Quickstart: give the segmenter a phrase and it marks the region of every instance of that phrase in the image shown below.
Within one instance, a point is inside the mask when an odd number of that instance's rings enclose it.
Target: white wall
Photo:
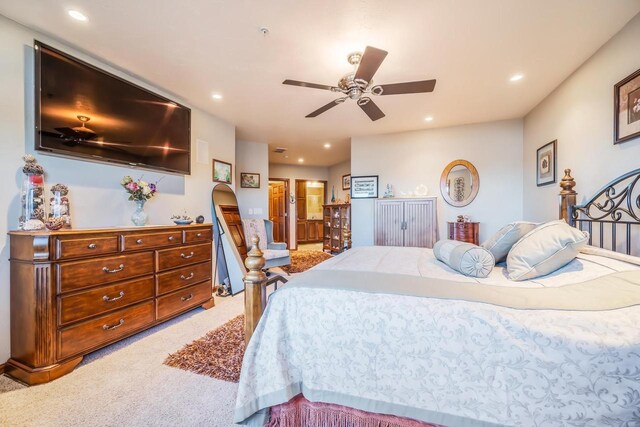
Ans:
[[[470,215],[471,219],[480,222],[480,239],[483,240],[506,224],[522,218],[522,120],[504,121],[385,135],[352,138],[351,175],[379,175],[379,194],[381,198],[387,183],[392,184],[396,197],[401,192],[415,192],[416,186],[423,184],[427,186],[429,196],[438,196],[438,216],[439,238],[446,237],[446,221],[453,221],[458,214]],[[470,205],[459,208],[448,205],[441,197],[439,185],[441,173],[448,163],[457,159],[469,160],[478,169],[480,184],[478,195]],[[374,222],[373,199],[352,200],[352,238],[354,246],[373,245]]]
[[[54,157],[36,154],[38,161],[46,168],[46,186],[59,182],[69,185],[73,224],[75,228],[131,225],[130,216],[135,206],[128,201],[126,193],[118,184],[123,175],[130,175],[136,178],[142,175],[149,181],[158,181],[159,194],[145,205],[152,224],[170,224],[170,215],[186,209],[191,216],[204,215],[207,221],[211,221],[211,154],[235,163],[235,130],[234,126],[196,109],[192,109],[192,174],[188,176],[169,175],[122,167]],[[37,38],[111,72],[180,102],[184,101],[110,67],[0,16],[0,67],[2,74],[0,81],[0,181],[2,185],[0,196],[0,218],[4,218],[0,231],[0,364],[10,356],[9,315],[9,247],[6,232],[17,228],[20,213],[19,194],[23,176],[21,170],[21,156],[28,152],[33,152],[34,139],[33,104],[33,39]],[[205,157],[206,163],[196,163],[195,143],[197,139],[207,141],[206,147],[210,155]]]
[[[341,163],[329,167],[329,177],[327,198],[328,198],[327,202],[330,202],[331,196],[331,189],[335,187],[335,194],[336,200],[340,199],[344,202],[346,197],[349,193],[350,190],[342,190],[342,176],[351,174],[351,160],[348,160]]]
[[[302,166],[279,164],[269,164],[269,178],[281,178],[290,180],[290,195],[295,195],[295,179],[308,180],[329,181],[329,169],[326,167]],[[289,220],[290,234],[289,248],[296,248],[296,204],[290,204],[290,216]],[[330,198],[330,190],[330,186],[327,190],[327,197]]]
[[[236,193],[239,209],[242,217],[246,219],[253,218],[268,218],[268,199],[269,195],[268,184],[269,171],[268,150],[268,144],[238,140],[236,143],[236,164],[234,165],[235,171]],[[241,188],[240,179],[240,174],[243,172],[256,173],[260,174],[260,189],[246,188]]]
[[[639,44],[640,38],[640,15],[637,15],[616,35],[599,50],[524,118],[524,203],[523,210],[525,219],[540,221],[558,218],[558,203],[559,183],[565,168],[570,168],[577,183],[578,203],[584,202],[608,182],[624,173],[640,167],[640,138],[617,145],[613,145],[613,85],[640,68]],[[537,188],[535,179],[536,167],[536,149],[557,138],[557,184]]]

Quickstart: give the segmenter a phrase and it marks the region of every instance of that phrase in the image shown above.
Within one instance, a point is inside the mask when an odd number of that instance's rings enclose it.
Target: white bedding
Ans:
[[[285,401],[302,391],[308,399],[345,405],[368,411],[405,416],[436,424],[473,426],[478,425],[640,425],[640,306],[608,311],[520,310],[473,302],[335,290],[300,288],[289,289],[285,286],[271,297],[265,313],[246,351],[236,406],[236,421],[261,423],[260,414],[250,417],[257,411]],[[510,286],[548,287],[580,282],[617,271],[638,270],[639,266],[595,255],[583,255],[556,273],[528,282],[510,282],[499,266],[485,279],[468,278],[457,273],[435,259],[429,249],[368,247],[354,249],[316,266],[316,270],[327,269],[386,272]]]

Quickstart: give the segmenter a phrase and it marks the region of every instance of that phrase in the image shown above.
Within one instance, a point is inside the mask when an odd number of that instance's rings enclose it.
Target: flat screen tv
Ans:
[[[133,84],[35,40],[36,150],[67,156],[182,174],[190,174],[190,109],[173,101]]]

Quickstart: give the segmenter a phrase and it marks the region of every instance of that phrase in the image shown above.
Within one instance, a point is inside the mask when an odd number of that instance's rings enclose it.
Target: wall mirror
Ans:
[[[459,159],[453,161],[447,165],[442,173],[440,183],[441,194],[446,202],[452,206],[461,207],[466,206],[474,200],[478,192],[480,183],[477,170],[469,161]]]
[[[218,284],[222,284],[229,288],[232,294],[236,294],[244,289],[243,277],[246,271],[244,264],[247,252],[247,246],[236,196],[232,189],[227,184],[217,184],[212,191],[212,201],[214,213],[214,238],[217,279]]]

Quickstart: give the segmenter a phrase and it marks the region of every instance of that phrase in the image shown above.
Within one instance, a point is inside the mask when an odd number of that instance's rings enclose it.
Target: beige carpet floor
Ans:
[[[173,320],[89,355],[75,371],[48,384],[25,388],[5,377],[0,377],[0,426],[209,426],[233,426],[232,417],[237,388],[235,384],[163,365],[163,361],[186,344],[201,337],[241,313],[243,309],[243,294],[234,297],[216,298],[216,307],[209,310],[198,309]]]

